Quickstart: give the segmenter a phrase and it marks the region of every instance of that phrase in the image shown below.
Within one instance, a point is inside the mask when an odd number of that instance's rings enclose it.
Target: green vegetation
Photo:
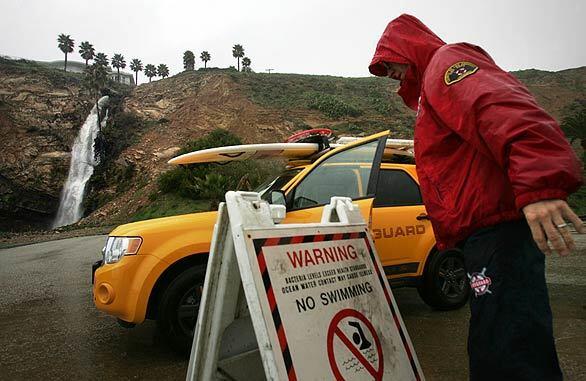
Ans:
[[[135,84],[138,85],[138,72],[143,70],[143,65],[140,59],[132,59],[131,63],[130,64],[130,68],[134,73],[135,71]]]
[[[184,69],[187,70],[194,70],[195,62],[195,56],[193,52],[189,50],[187,50],[186,52],[185,50],[183,57],[183,61]]]
[[[122,54],[114,54],[111,61],[112,67],[116,68],[117,70],[117,81],[120,82],[120,70],[122,67],[122,69],[126,67],[126,62]]]
[[[532,85],[541,86],[551,86],[554,88],[562,88],[582,92],[586,90],[586,67],[582,67],[580,68],[564,70],[556,72],[552,72],[533,69],[523,70],[512,72],[511,73],[526,85],[531,88]]]
[[[207,68],[207,62],[211,60],[211,56],[209,52],[205,51],[202,51],[201,56],[200,54],[200,58],[204,63],[204,68]]]
[[[232,50],[232,54],[234,58],[237,58],[237,71],[240,71],[240,58],[244,57],[244,53],[245,54],[243,46],[239,44],[237,44],[233,46]]]
[[[159,64],[157,68],[157,75],[163,78],[166,78],[168,75],[169,77],[169,70],[166,64]]]
[[[338,123],[325,123],[322,127],[330,128],[339,133],[348,133],[355,135],[377,132],[391,128],[394,137],[412,138],[415,115],[403,105],[399,98],[393,95],[395,84],[385,78],[347,78],[328,76],[289,74],[269,74],[260,73],[246,76],[231,75],[232,79],[239,84],[250,100],[264,107],[287,111],[314,109]],[[299,129],[310,128],[302,121],[291,116],[290,121]]]
[[[64,67],[64,71],[67,71],[67,54],[73,52],[74,48],[74,40],[70,38],[70,35],[60,34],[57,40],[59,49],[65,54]]]
[[[365,136],[380,132],[391,127],[392,133],[392,137],[396,139],[413,139],[413,126],[415,122],[415,118],[410,116],[404,116],[402,117],[398,117],[390,124],[385,124],[377,120],[360,119],[349,122],[343,122],[326,125],[339,135],[362,136]]]
[[[94,63],[98,65],[102,66],[106,68],[108,67],[109,63],[107,55],[103,53],[97,53],[94,58]]]
[[[98,121],[98,127],[101,128],[101,115],[100,110],[98,106],[98,101],[101,96],[104,89],[105,89],[108,82],[108,75],[105,67],[96,63],[93,64],[93,65],[86,67],[84,77],[83,86],[89,91],[90,95],[94,100],[97,111]]]
[[[570,141],[579,140],[581,143],[582,147],[586,152],[586,98],[575,102],[569,106],[566,112],[566,116],[562,119],[561,127],[564,132]]]
[[[561,124],[562,129],[570,141],[573,142],[577,140],[580,141],[582,150],[582,159],[584,167],[586,168],[586,100],[579,100],[570,105],[567,109],[566,114]],[[568,202],[575,212],[580,215],[586,215],[586,187],[582,186],[578,191],[570,196]],[[583,172],[583,177],[586,177],[586,172]]]
[[[381,116],[391,116],[397,113],[402,113],[406,108],[390,95],[394,91],[391,87],[392,83],[384,78],[349,78],[326,76],[290,74],[257,74],[253,76],[232,76],[233,81],[243,84],[252,101],[263,106],[283,109],[300,108],[308,108],[308,102],[312,94],[321,94],[325,96],[333,96],[354,108],[370,114],[377,114]]]
[[[331,118],[339,118],[345,116],[357,117],[361,115],[362,111],[355,107],[346,103],[334,95],[318,93],[310,93],[308,97],[308,107],[311,109],[319,110],[327,116]]]
[[[245,56],[242,60],[242,67],[243,65],[242,71],[245,72],[250,72],[252,71],[250,65],[251,67],[251,62],[250,58],[246,57]]]
[[[258,185],[270,175],[277,172],[280,168],[271,162],[264,161],[258,162],[248,160],[240,162],[235,162],[224,165],[212,164],[200,164],[188,166],[179,166],[162,174],[159,178],[159,189],[164,194],[174,194],[187,199],[198,200],[207,200],[214,207],[223,198],[226,191],[232,189],[252,189]],[[223,146],[243,144],[239,138],[226,130],[217,129],[200,139],[189,142],[178,154],[181,154],[203,149]]]
[[[185,198],[175,194],[163,194],[161,195],[155,195],[149,204],[136,212],[130,219],[130,221],[136,221],[191,213],[206,211],[210,210],[210,203],[206,200],[196,200]]]
[[[83,75],[78,73],[66,72],[61,71],[36,62],[22,59],[14,60],[0,57],[0,65],[2,73],[8,74],[27,75],[37,75],[46,78],[53,87],[64,87],[70,85],[78,85],[82,82]]]
[[[80,45],[79,53],[81,56],[85,61],[86,67],[88,66],[88,61],[94,58],[95,54],[95,50],[92,44],[91,44],[87,41],[83,41]]]
[[[100,155],[100,163],[94,168],[94,172],[88,183],[88,191],[84,203],[85,213],[90,213],[132,187],[139,187],[141,179],[133,163],[118,160],[123,150],[132,145],[137,143],[141,133],[148,128],[157,124],[152,122],[147,122],[132,113],[124,112],[122,106],[123,98],[128,95],[123,92],[124,88],[115,93],[111,91],[109,108],[111,117],[106,126],[101,132],[96,142],[96,150]],[[102,192],[112,184],[116,184],[115,194]]]
[[[149,84],[151,81],[153,76],[154,78],[157,74],[157,68],[152,64],[147,64],[144,69],[145,76],[146,75],[149,79]]]
[[[586,216],[586,187],[582,186],[577,192],[571,195],[568,199],[568,203],[575,213],[581,216]]]

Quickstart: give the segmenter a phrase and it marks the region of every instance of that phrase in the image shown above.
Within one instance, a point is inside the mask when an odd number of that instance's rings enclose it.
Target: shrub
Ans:
[[[308,97],[308,108],[318,110],[331,118],[337,118],[347,116],[356,117],[362,115],[362,111],[351,105],[346,103],[335,96],[327,94],[317,93],[311,93]]]
[[[187,166],[179,166],[161,174],[158,180],[160,191],[164,194],[175,194],[182,197],[197,200],[210,200],[213,205],[223,199],[226,191],[233,189],[242,188],[244,183],[248,183],[248,188],[253,188],[262,182],[267,177],[281,168],[269,162],[258,162],[249,160],[240,162],[234,162],[223,165],[213,164],[199,164]],[[181,149],[180,154],[204,149],[230,145],[242,144],[241,140],[233,134],[225,130],[217,129],[202,138],[189,142]]]
[[[586,187],[582,186],[579,190],[568,197],[568,202],[569,206],[573,209],[575,213],[582,216],[586,215]]]
[[[235,145],[239,145],[243,142],[235,135],[226,130],[222,129],[215,129],[207,135],[199,139],[188,142],[182,149],[178,154],[182,154],[194,151],[199,150],[224,146]]]

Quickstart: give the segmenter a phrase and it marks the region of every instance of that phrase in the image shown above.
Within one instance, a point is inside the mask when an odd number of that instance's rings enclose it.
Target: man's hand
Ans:
[[[546,254],[550,254],[551,250],[548,244],[548,240],[560,256],[567,256],[575,247],[574,241],[569,230],[568,223],[572,223],[579,233],[585,233],[586,229],[580,219],[572,210],[565,201],[557,199],[555,200],[546,200],[527,205],[522,209],[528,222],[530,228],[534,239],[541,250]]]

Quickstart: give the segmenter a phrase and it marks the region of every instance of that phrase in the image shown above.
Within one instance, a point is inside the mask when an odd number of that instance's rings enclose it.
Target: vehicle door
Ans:
[[[383,135],[359,145],[350,147],[325,158],[316,164],[312,170],[287,192],[287,213],[284,223],[299,223],[320,222],[323,206],[329,203],[332,196],[340,196],[351,197],[359,206],[365,221],[368,221],[370,211],[376,188],[376,182],[387,135]]]
[[[393,277],[414,276],[420,274],[425,263],[425,259],[435,242],[431,224],[427,216],[422,200],[419,186],[414,177],[405,167],[396,166],[389,168],[381,168],[377,185],[376,197],[373,204],[371,222],[371,232],[381,261],[387,275]]]

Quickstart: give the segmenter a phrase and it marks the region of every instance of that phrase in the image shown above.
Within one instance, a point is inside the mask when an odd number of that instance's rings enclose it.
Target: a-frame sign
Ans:
[[[307,224],[277,224],[285,215],[284,207],[269,205],[255,193],[227,192],[226,203],[221,203],[215,229],[187,376],[188,380],[406,380],[420,380],[424,378],[413,347],[387,282],[370,235],[358,209],[348,198],[334,198],[324,209],[321,223]]]

